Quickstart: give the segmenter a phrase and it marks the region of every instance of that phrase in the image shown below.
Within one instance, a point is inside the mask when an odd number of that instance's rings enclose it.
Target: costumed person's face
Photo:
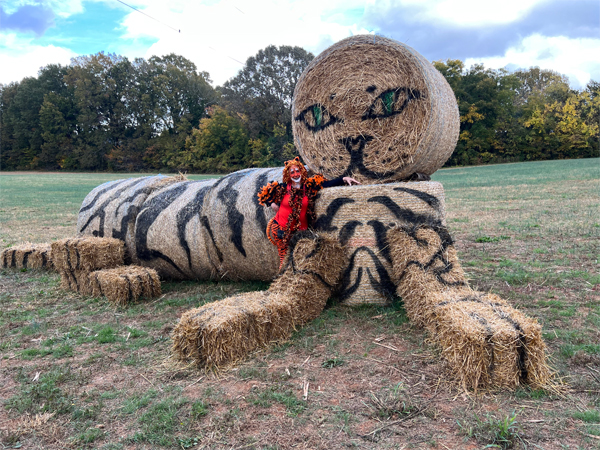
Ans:
[[[299,183],[301,180],[301,172],[299,167],[295,166],[294,166],[290,168],[290,172],[289,170],[291,180],[295,183]]]

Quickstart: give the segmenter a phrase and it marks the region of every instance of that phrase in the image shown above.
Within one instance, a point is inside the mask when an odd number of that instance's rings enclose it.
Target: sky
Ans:
[[[355,34],[377,34],[405,43],[430,60],[460,59],[468,66],[481,63],[487,68],[515,70],[536,66],[566,75],[574,89],[583,89],[590,79],[600,82],[600,0],[256,0],[14,0],[0,0],[0,83],[6,83],[37,75],[38,69],[52,63],[69,64],[71,58],[100,52],[115,53],[129,58],[159,56],[176,53],[194,62],[198,70],[209,72],[214,86],[221,85],[239,72],[247,58],[269,45],[285,45],[300,46],[316,55],[335,42]]]

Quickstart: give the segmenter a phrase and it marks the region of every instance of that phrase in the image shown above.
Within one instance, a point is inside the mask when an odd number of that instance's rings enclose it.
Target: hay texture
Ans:
[[[52,268],[51,252],[51,248],[50,244],[36,244],[26,243],[21,245],[4,249],[0,254],[0,267],[3,268],[27,269]]]
[[[348,264],[345,268],[337,294],[342,302],[350,305],[367,304],[388,304],[396,294],[396,280],[393,275],[390,249],[387,240],[387,233],[391,226],[396,224],[413,225],[420,223],[435,223],[442,226],[445,222],[445,203],[443,186],[437,182],[405,182],[380,185],[359,185],[329,188],[321,191],[315,205],[317,219],[314,225],[316,230],[334,234],[346,249]]]
[[[206,250],[206,242],[210,238],[210,234],[204,225],[203,217],[206,213],[203,206],[206,195],[217,180],[212,179],[200,181],[183,181],[166,186],[150,195],[143,204],[136,219],[134,239],[128,243],[133,263],[155,269],[161,277],[175,279],[210,279],[216,277],[216,269]]]
[[[446,228],[441,226],[424,224],[410,227],[396,227],[388,233],[394,273],[398,280],[398,294],[402,296],[408,316],[416,324],[424,327],[430,332],[432,339],[441,349],[443,358],[447,361],[452,373],[465,388],[496,387],[513,389],[524,384],[539,388],[548,387],[550,379],[550,371],[546,363],[545,345],[541,335],[541,326],[534,320],[519,312],[498,296],[474,291],[469,287],[457,257],[452,240]]]
[[[120,240],[111,238],[85,237],[78,238],[68,238],[53,242],[51,246],[51,257],[54,267],[61,276],[61,286],[65,289],[71,290],[86,295],[91,295],[91,288],[89,284],[89,273],[98,270],[120,266],[124,264],[124,242]]]
[[[169,185],[182,180],[182,176],[168,177],[160,175],[155,176],[118,180],[105,183],[92,190],[86,197],[83,202],[78,215],[77,230],[77,236],[107,237],[119,239],[127,243],[126,261],[129,262],[131,253],[135,251],[134,227],[136,219],[142,205],[150,194]]]
[[[212,367],[221,367],[247,356],[250,352],[274,342],[287,339],[294,330],[314,319],[320,314],[340,277],[345,261],[344,251],[337,239],[308,232],[297,233],[290,242],[290,248],[280,275],[272,284],[268,291],[245,293],[193,309],[183,314],[172,335],[173,342],[172,351],[181,360],[194,360],[197,364]]]
[[[53,265],[57,271],[73,271],[77,270],[89,272],[102,269],[116,267],[124,264],[124,243],[120,240],[112,238],[83,237],[81,238],[67,238],[51,243]]]
[[[115,268],[96,271],[89,274],[89,284],[90,294],[96,297],[105,296],[111,303],[122,306],[132,303],[142,298],[148,298],[158,297],[161,293],[161,286],[159,277],[156,271],[150,268],[130,265]]]
[[[457,143],[460,123],[457,103],[451,87],[433,65],[412,48],[391,39],[370,35],[359,35],[342,40],[325,50],[312,61],[300,77],[295,89],[292,108],[292,121],[294,137],[301,156],[311,169],[330,178],[349,175],[364,183],[370,184],[404,180],[416,173],[430,175],[442,166],[451,155]]]
[[[213,186],[205,198],[202,219],[207,239],[206,246],[209,256],[215,267],[220,278],[235,280],[271,280],[276,276],[279,265],[279,260],[276,248],[266,238],[267,223],[274,215],[273,211],[260,205],[257,196],[260,189],[272,180],[282,182],[282,168],[268,168],[266,169],[248,169],[235,172],[218,180]]]

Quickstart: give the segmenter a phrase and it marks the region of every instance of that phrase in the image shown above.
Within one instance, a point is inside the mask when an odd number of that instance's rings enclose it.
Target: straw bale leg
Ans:
[[[194,359],[199,365],[223,366],[243,357],[253,350],[266,346],[271,342],[287,339],[295,328],[315,318],[322,310],[335,284],[339,279],[345,260],[344,250],[336,240],[308,232],[297,234],[292,241],[282,273],[268,291],[247,293],[232,297],[188,311],[183,315],[173,331],[173,353],[182,360]]]
[[[521,384],[529,384],[536,387],[549,386],[550,372],[546,362],[545,346],[541,336],[541,327],[537,322],[511,307],[506,301],[493,294],[486,294],[472,290],[466,281],[450,236],[444,227],[420,225],[415,227],[398,227],[388,233],[395,275],[399,281],[397,291],[399,295],[403,297],[409,318],[429,331],[454,375],[466,388],[495,387],[515,388]]]

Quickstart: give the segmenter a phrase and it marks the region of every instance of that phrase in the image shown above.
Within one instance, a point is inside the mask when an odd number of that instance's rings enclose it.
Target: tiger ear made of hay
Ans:
[[[326,49],[311,62],[300,77],[295,87],[292,109],[292,126],[297,148],[304,161],[314,170],[331,179],[341,176],[351,176],[364,184],[382,183],[407,179],[414,173],[430,175],[442,166],[452,153],[456,145],[460,124],[457,103],[451,87],[431,63],[413,49],[399,42],[378,36],[364,35],[347,38]]]

